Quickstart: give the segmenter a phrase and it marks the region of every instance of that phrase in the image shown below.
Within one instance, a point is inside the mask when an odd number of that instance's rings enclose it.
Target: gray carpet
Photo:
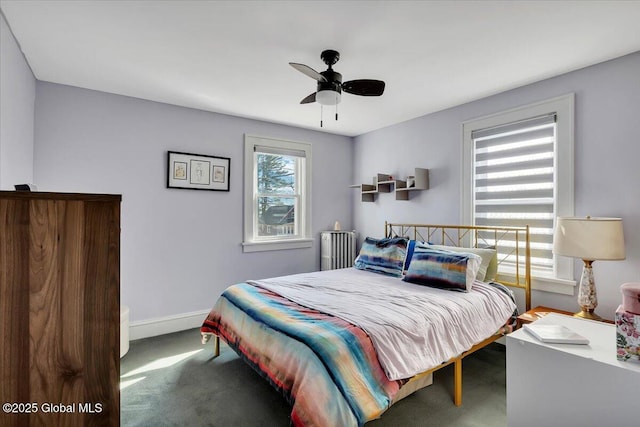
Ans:
[[[288,426],[290,409],[284,398],[225,345],[221,345],[221,356],[213,359],[213,344],[201,345],[199,331],[195,329],[172,334],[135,341],[131,343],[129,352],[121,360],[121,409],[121,426]],[[457,408],[453,403],[453,367],[449,366],[435,373],[433,385],[417,392],[392,406],[380,419],[367,423],[367,427],[400,426],[428,426],[495,427],[506,426],[505,347],[499,344],[494,344],[469,356],[463,361],[463,405]]]

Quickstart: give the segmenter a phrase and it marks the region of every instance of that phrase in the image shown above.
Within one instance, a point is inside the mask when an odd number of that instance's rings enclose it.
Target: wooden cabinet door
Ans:
[[[2,425],[87,426],[98,425],[119,426],[119,266],[120,196],[0,192],[0,346],[0,402],[16,403],[15,413],[1,413]]]

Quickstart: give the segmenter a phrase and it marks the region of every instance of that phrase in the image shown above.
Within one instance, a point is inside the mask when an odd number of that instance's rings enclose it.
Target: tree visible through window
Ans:
[[[295,214],[300,196],[296,190],[296,171],[298,167],[299,158],[283,155],[268,154],[256,152],[257,188],[257,193],[256,197],[258,217],[258,230],[257,237],[294,235],[298,234],[296,225]]]

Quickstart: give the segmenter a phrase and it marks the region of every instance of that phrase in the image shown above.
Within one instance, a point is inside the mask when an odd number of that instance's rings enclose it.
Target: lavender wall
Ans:
[[[351,228],[352,201],[348,186],[352,179],[353,150],[351,138],[147,101],[39,81],[36,88],[35,179],[41,190],[60,191],[122,193],[121,302],[130,306],[132,322],[210,309],[220,293],[229,285],[247,279],[269,277],[319,269],[319,231],[331,228],[338,219],[346,229]],[[243,137],[245,133],[310,142],[313,150],[312,225],[316,240],[314,248],[243,254],[241,246],[243,235]],[[166,189],[166,154],[168,150],[231,157],[230,192]]]
[[[369,182],[377,172],[406,176],[415,167],[430,168],[431,189],[416,193],[409,202],[395,201],[392,194],[380,194],[376,203],[354,203],[354,226],[364,235],[381,236],[384,221],[432,223],[458,223],[460,219],[462,146],[461,123],[468,120],[573,92],[575,97],[575,215],[623,217],[627,257],[625,261],[595,262],[594,269],[600,303],[597,312],[610,319],[621,300],[619,286],[625,282],[640,280],[640,135],[640,51],[630,55],[412,120],[355,138],[354,176],[357,182]],[[533,292],[533,305],[545,305],[575,311],[577,307],[576,298],[545,292]],[[576,277],[579,278],[582,262],[575,261]]]
[[[34,119],[35,91],[36,81],[3,15],[0,12],[0,160],[0,190],[13,190],[15,184],[33,182]]]

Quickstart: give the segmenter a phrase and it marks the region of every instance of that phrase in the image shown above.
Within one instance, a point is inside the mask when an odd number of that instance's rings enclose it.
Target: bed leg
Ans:
[[[202,344],[206,344],[213,336],[214,340],[214,357],[218,357],[220,353],[220,343],[219,338],[217,335],[210,333],[201,333],[202,337]]]
[[[462,358],[457,358],[454,363],[454,403],[457,407],[462,405]]]

